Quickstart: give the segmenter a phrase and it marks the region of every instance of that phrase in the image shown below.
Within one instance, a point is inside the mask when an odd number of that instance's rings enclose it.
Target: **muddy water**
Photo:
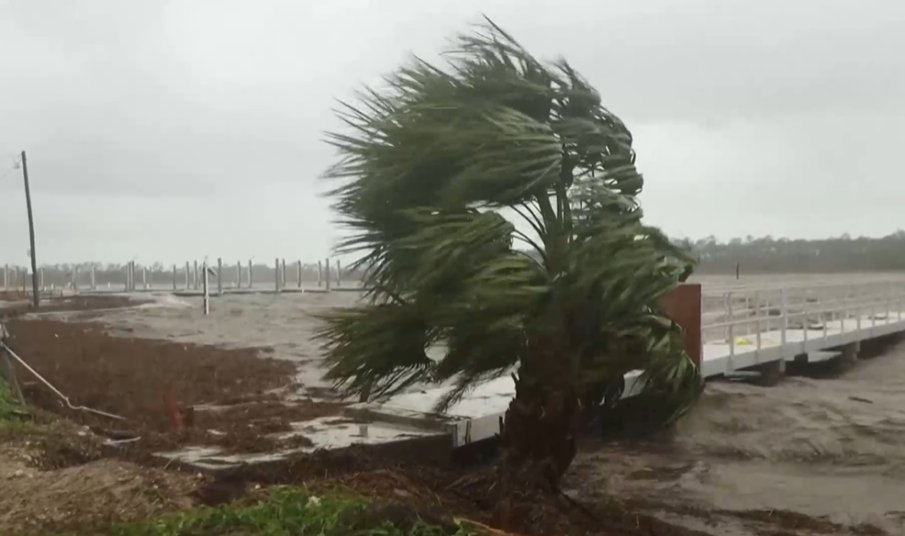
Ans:
[[[148,294],[140,296],[153,301],[138,307],[117,310],[68,313],[54,313],[49,316],[78,321],[91,321],[103,323],[113,335],[216,345],[228,348],[262,347],[262,355],[292,361],[298,364],[298,382],[312,395],[329,395],[329,384],[323,380],[324,369],[319,344],[313,339],[320,324],[316,316],[332,308],[353,306],[359,295],[355,292],[335,292],[331,293],[226,295],[211,298],[210,315],[203,315],[201,298],[175,297],[168,293]]]
[[[604,491],[663,504],[654,508],[663,517],[712,534],[760,534],[763,523],[737,517],[732,512],[787,510],[799,512],[848,526],[870,524],[893,534],[905,534],[905,343],[898,344],[880,356],[859,362],[853,369],[832,379],[789,377],[775,387],[760,387],[740,383],[710,382],[699,405],[680,424],[668,445],[649,446],[637,443],[590,445],[577,461],[568,483],[577,493],[593,495]],[[837,533],[856,533],[853,527]]]
[[[860,361],[854,369],[831,379],[789,377],[773,388],[734,383],[709,383],[701,402],[679,426],[669,443],[649,445],[637,441],[588,445],[576,461],[565,486],[584,500],[611,495],[639,499],[651,513],[712,535],[799,534],[861,534],[867,522],[893,535],[905,534],[905,345],[900,345],[873,359]],[[115,334],[239,347],[260,346],[272,348],[271,356],[300,362],[299,380],[312,390],[323,389],[321,356],[316,343],[310,340],[318,325],[314,315],[334,306],[352,306],[358,296],[354,293],[227,296],[213,299],[211,316],[203,317],[199,300],[160,296],[155,303],[135,309],[74,314],[107,324]],[[783,515],[750,516],[751,511],[769,512],[796,511],[840,524],[842,528],[826,526],[803,532],[789,528]],[[770,285],[816,284],[865,282],[888,276],[843,275],[786,279],[770,276]],[[728,278],[704,278],[705,290],[736,284]],[[742,279],[753,286],[769,283],[757,278]]]

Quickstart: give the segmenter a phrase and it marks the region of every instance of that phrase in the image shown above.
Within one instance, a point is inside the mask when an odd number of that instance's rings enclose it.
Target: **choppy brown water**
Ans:
[[[637,442],[592,446],[576,460],[566,486],[585,498],[610,494],[643,500],[662,517],[714,535],[805,534],[856,534],[866,522],[893,535],[905,534],[905,344],[900,344],[836,377],[825,379],[789,377],[773,388],[736,383],[709,383],[701,402],[678,427],[670,444],[653,446]],[[354,292],[328,295],[264,295],[215,298],[211,317],[202,317],[197,299],[176,299],[158,306],[89,315],[115,331],[135,336],[217,344],[234,347],[265,346],[274,349],[271,355],[301,363],[300,382],[320,389],[321,356],[311,337],[317,324],[311,315],[332,306],[350,306],[356,299]],[[730,514],[751,511],[796,511],[854,528],[850,530],[797,532],[771,526],[766,522]],[[825,284],[828,278],[781,281],[771,275],[773,284]],[[863,276],[841,274],[830,278],[832,283],[864,282]],[[733,285],[733,281],[707,279],[704,285]]]
[[[688,510],[701,509],[711,511],[792,510],[848,526],[870,524],[896,535],[905,533],[905,343],[900,343],[876,358],[864,360],[844,374],[828,379],[789,377],[773,388],[726,382],[709,383],[698,406],[679,425],[670,445],[655,447],[630,443],[593,447],[577,461],[569,484],[584,494],[596,489],[664,504],[661,516],[716,535],[759,534],[765,529],[758,523],[746,522],[732,516],[716,516],[704,522],[700,515],[689,515]]]

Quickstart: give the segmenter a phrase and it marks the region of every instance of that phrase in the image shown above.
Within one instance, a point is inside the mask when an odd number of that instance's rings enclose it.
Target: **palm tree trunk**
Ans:
[[[579,420],[579,403],[574,387],[565,384],[553,385],[543,382],[533,382],[530,387],[523,379],[517,382],[517,394],[507,410],[501,437],[502,457],[498,471],[498,498],[496,520],[502,527],[511,526],[511,519],[522,514],[513,511],[513,498],[524,491],[552,492],[558,489],[558,483],[576,455],[576,436]]]

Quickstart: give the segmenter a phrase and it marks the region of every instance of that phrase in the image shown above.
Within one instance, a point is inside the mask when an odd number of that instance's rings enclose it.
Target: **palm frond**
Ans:
[[[535,58],[511,36],[489,20],[472,33],[460,36],[447,54],[450,63],[439,67],[417,58],[386,78],[387,91],[360,90],[354,102],[340,102],[337,113],[347,130],[325,135],[340,155],[325,176],[336,183],[330,193],[342,223],[350,232],[338,248],[357,255],[369,289],[366,305],[326,315],[320,338],[328,353],[329,376],[348,392],[387,396],[420,381],[452,382],[439,408],[448,407],[477,382],[520,367],[519,378],[531,385],[607,382],[631,369],[642,368],[647,388],[679,397],[691,394],[697,372],[680,347],[680,331],[661,311],[658,302],[686,276],[693,262],[658,230],[644,225],[638,198],[645,180],[636,167],[631,132],[617,116],[603,106],[599,92],[564,60],[549,65]],[[444,349],[436,362],[427,357],[426,348]],[[529,230],[506,220],[508,208]]]
[[[363,395],[378,398],[390,396],[417,382],[430,380],[433,363],[426,355],[426,349],[432,342],[429,327],[417,305],[409,303],[394,303],[335,310],[321,316],[324,325],[315,335],[327,350],[326,364],[330,367],[326,377],[350,395]]]

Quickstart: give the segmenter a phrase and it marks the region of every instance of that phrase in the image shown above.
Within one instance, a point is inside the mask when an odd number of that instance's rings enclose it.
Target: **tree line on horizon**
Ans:
[[[688,249],[698,261],[695,271],[703,274],[734,273],[737,266],[745,273],[807,273],[905,270],[905,231],[899,230],[881,238],[861,237],[854,238],[846,234],[836,238],[805,239],[775,238],[771,236],[736,238],[722,243],[712,236],[694,241],[687,239],[673,239],[676,243]]]

